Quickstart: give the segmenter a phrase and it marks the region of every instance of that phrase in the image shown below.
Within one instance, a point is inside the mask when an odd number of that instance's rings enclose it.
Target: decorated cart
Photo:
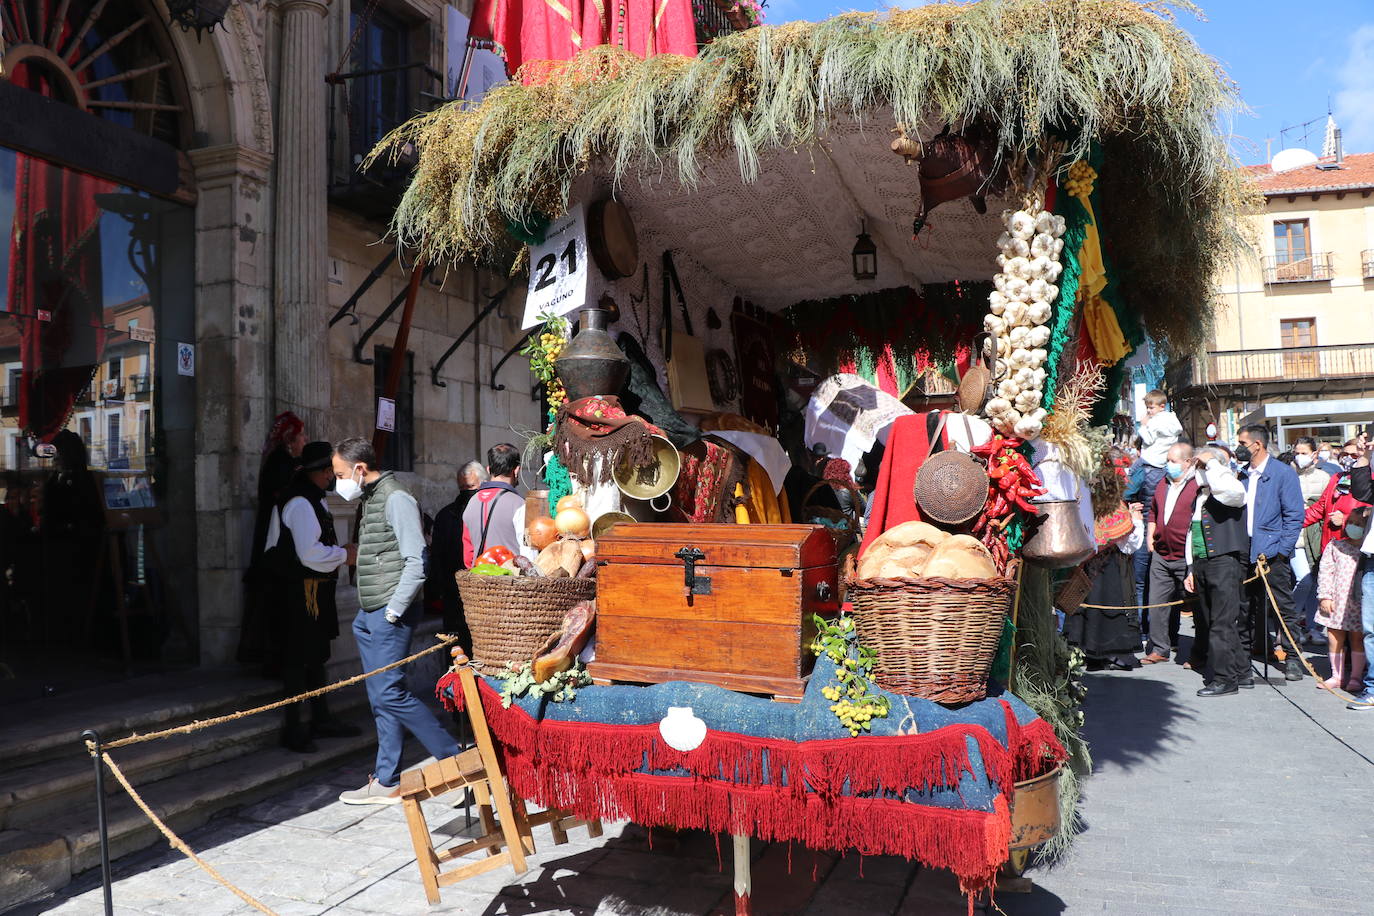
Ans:
[[[472,632],[479,701],[514,793],[556,811],[908,857],[954,872],[970,895],[988,888],[1014,848],[1071,838],[1077,777],[1086,772],[1075,656],[1056,631],[1053,593],[1065,573],[1095,554],[1094,519],[1118,507],[1100,504],[1105,437],[1130,359],[1145,341],[1182,353],[1203,340],[1217,271],[1247,192],[1232,171],[1216,120],[1237,101],[1232,85],[1158,4],[1107,0],[987,0],[749,30],[711,43],[696,59],[664,55],[642,60],[603,46],[494,90],[479,107],[449,106],[403,126],[376,155],[415,145],[420,164],[394,220],[397,241],[433,262],[474,261],[527,282],[528,354],[548,400],[549,424],[525,452],[546,487],[527,500],[524,544],[460,578]],[[1028,813],[1048,786],[1065,816]],[[456,671],[439,692],[461,704]]]

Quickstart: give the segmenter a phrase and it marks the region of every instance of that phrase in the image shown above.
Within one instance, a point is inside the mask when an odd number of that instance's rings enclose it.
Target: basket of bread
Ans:
[[[856,576],[847,582],[860,644],[877,651],[874,679],[885,690],[953,705],[985,698],[987,678],[1015,595],[1016,580],[1000,575],[991,553],[975,538],[960,534],[951,534],[926,523],[913,521],[897,525],[876,538],[859,557]]]

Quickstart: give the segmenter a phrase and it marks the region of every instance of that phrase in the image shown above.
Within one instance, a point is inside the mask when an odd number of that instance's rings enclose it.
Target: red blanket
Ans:
[[[888,529],[904,522],[924,520],[914,498],[914,483],[917,472],[928,456],[931,447],[927,431],[927,413],[899,417],[891,428],[872,501],[869,523],[859,553],[860,557],[871,542]]]

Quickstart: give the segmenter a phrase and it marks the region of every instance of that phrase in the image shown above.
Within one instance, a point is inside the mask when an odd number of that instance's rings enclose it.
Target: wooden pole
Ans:
[[[424,271],[424,256],[419,256],[412,269],[400,323],[392,349],[382,396],[394,401],[398,390],[401,372],[405,364],[409,333],[411,327],[414,307],[420,282]],[[381,429],[374,429],[373,448],[380,461],[386,449],[389,432]]]

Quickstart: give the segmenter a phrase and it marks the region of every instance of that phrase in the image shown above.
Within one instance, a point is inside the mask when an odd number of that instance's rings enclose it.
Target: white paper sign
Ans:
[[[395,430],[396,405],[394,400],[379,396],[378,400],[376,429],[392,432]]]
[[[540,313],[549,312],[562,316],[585,304],[589,269],[583,205],[578,203],[566,215],[549,224],[544,243],[530,248],[530,277],[522,328],[530,328],[540,323]]]
[[[131,340],[142,342],[154,342],[156,337],[155,329],[136,326],[129,326],[128,331]]]
[[[179,375],[186,376],[195,376],[195,347],[191,344],[178,342],[177,347],[177,370]]]

